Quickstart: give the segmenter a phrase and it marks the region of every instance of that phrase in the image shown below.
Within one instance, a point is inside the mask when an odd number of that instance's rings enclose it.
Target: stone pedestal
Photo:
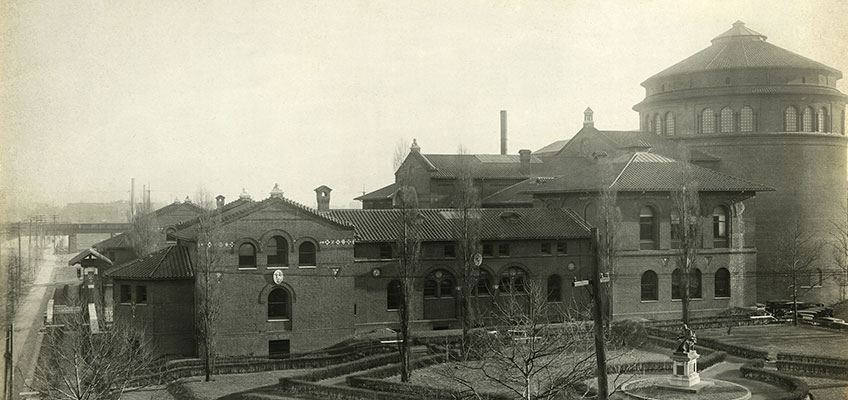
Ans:
[[[686,387],[694,386],[700,382],[700,377],[697,371],[697,360],[700,356],[696,351],[692,350],[687,353],[682,353],[676,352],[672,354],[671,358],[673,362],[673,367],[672,376],[669,380],[669,384],[673,386]]]

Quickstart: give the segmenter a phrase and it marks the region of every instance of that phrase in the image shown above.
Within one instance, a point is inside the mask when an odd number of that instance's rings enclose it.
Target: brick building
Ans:
[[[262,356],[307,351],[328,346],[359,333],[398,326],[397,262],[392,251],[397,239],[399,210],[326,210],[330,188],[322,187],[316,190],[319,209],[308,208],[285,198],[277,189],[262,202],[243,199],[225,205],[222,198],[218,210],[212,212],[217,240],[212,246],[221,255],[211,271],[215,297],[220,306],[215,335],[216,348],[221,356]],[[541,209],[482,209],[475,212],[482,242],[483,257],[474,303],[483,316],[501,296],[520,294],[531,279],[547,289],[549,300],[562,303],[577,312],[586,312],[588,301],[585,291],[577,291],[568,283],[589,274],[589,228],[572,210]],[[115,317],[141,319],[161,354],[193,355],[197,350],[190,340],[195,330],[185,321],[193,321],[195,292],[203,281],[197,254],[204,245],[196,243],[203,224],[197,219],[176,226],[175,242],[156,253],[115,267],[106,273],[115,285]],[[413,324],[420,329],[459,327],[458,264],[453,227],[457,212],[445,209],[424,209],[419,211],[422,241],[421,273],[415,287]]]

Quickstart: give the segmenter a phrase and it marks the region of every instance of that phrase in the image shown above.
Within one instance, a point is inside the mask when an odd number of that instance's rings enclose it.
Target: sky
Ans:
[[[149,183],[153,202],[172,202],[201,190],[235,199],[243,188],[256,199],[265,199],[276,183],[290,199],[315,207],[314,187],[331,186],[334,206],[349,206],[357,196],[392,182],[394,148],[415,139],[425,153],[491,153],[499,152],[499,110],[508,110],[509,153],[525,148],[536,150],[556,140],[571,138],[582,126],[583,110],[591,106],[599,129],[638,129],[638,116],[631,108],[645,96],[641,81],[706,47],[736,20],[767,36],[769,42],[848,73],[848,2],[839,0],[801,1],[579,1],[239,1],[122,1],[84,0],[69,2],[3,0],[0,8],[0,183],[6,207],[35,202],[52,203],[128,200],[131,178],[135,178],[137,195]],[[837,87],[848,93],[845,79]]]

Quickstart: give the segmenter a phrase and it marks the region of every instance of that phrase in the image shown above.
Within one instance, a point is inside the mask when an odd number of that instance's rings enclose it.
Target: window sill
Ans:
[[[397,312],[400,310],[398,309],[387,309],[386,312]]]
[[[728,300],[732,297],[728,296],[717,296],[713,298],[716,300]]]
[[[657,303],[660,301],[658,300],[642,300],[639,302],[644,303]]]
[[[268,319],[267,322],[287,322],[292,320],[285,318],[287,319]]]
[[[266,269],[272,270],[285,269],[289,269],[289,267],[287,266],[267,266]]]
[[[299,264],[298,269],[316,269],[317,267],[318,266],[312,265],[306,265],[300,266]]]
[[[257,270],[257,267],[239,267],[238,270],[242,271]]]

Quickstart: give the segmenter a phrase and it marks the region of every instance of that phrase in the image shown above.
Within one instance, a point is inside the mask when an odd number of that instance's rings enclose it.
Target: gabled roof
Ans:
[[[636,152],[607,162],[595,164],[584,169],[557,178],[535,187],[525,184],[523,189],[517,192],[534,194],[574,192],[595,192],[606,186],[619,191],[677,191],[687,182],[697,182],[699,191],[704,192],[745,192],[774,191],[771,187],[755,183],[692,164],[679,161],[659,154],[643,152]]]
[[[94,258],[102,260],[112,266],[114,262],[107,257],[97,251],[93,248],[89,248],[81,252],[68,261],[68,265],[71,266],[81,263],[85,259],[90,258]]]
[[[500,178],[507,179],[523,179],[532,175],[531,171],[538,169],[544,164],[543,160],[533,155],[530,156],[530,169],[524,170],[521,166],[520,155],[480,154],[473,155],[461,154],[423,154],[412,151],[409,156],[422,163],[434,178],[455,178],[466,170],[470,171],[471,177],[481,179],[485,178],[494,179]]]
[[[96,243],[92,245],[92,248],[101,250],[110,249],[128,248],[132,248],[132,244],[128,232],[124,232],[114,236]]]
[[[840,78],[842,74],[838,70],[766,42],[766,37],[746,27],[743,22],[737,21],[732,28],[713,39],[711,46],[679,62],[647,79],[642,85],[645,86],[651,81],[668,76],[716,70],[750,68],[797,68],[823,70]]]
[[[396,183],[392,183],[388,185],[381,188],[365,194],[361,196],[354,198],[354,200],[383,200],[392,199],[397,191],[397,187]]]
[[[533,155],[550,155],[558,153],[569,141],[569,139],[564,139],[562,140],[558,140],[551,143],[533,152]]]
[[[534,178],[530,178],[512,185],[494,193],[480,201],[484,207],[496,205],[501,206],[523,206],[532,205],[533,201],[533,196],[526,192],[527,188],[542,184],[547,181],[557,179],[554,177],[538,177]]]
[[[583,135],[596,135],[604,139],[617,149],[639,151],[647,151],[649,148],[651,152],[665,155],[671,157],[675,157],[683,151],[687,151],[690,160],[695,161],[716,161],[719,159],[701,151],[693,149],[685,149],[680,145],[654,133],[641,131],[599,130],[591,126],[586,126],[574,136]],[[565,146],[575,146],[580,145],[573,139]]]
[[[156,216],[161,216],[180,209],[183,208],[187,208],[198,213],[204,212],[205,209],[187,200],[187,201],[181,203],[179,202],[175,202],[154,211],[152,214]]]
[[[122,279],[157,280],[176,279],[190,278],[194,276],[193,264],[187,247],[183,246],[171,245],[141,258],[133,260],[108,270],[104,273],[108,277]]]
[[[246,200],[241,200],[242,203],[237,206],[229,207],[224,206],[221,211],[215,210],[206,211],[221,223],[226,223],[230,221],[235,220],[275,204],[281,204],[298,210],[306,213],[318,219],[324,220],[344,228],[353,228],[344,222],[333,217],[329,214],[325,212],[321,212],[284,197],[270,197],[257,202]],[[175,236],[185,239],[190,239],[194,236],[189,232],[190,228],[198,224],[200,220],[200,216],[176,225],[177,232]]]
[[[568,238],[588,238],[591,228],[578,216],[570,210],[535,208],[523,208],[521,209],[477,209],[472,211],[472,215],[479,219],[479,235],[482,240]],[[384,209],[380,210],[331,210],[332,215],[355,226],[355,237],[357,242],[393,242],[397,240],[397,233],[400,226],[399,219],[403,210],[397,209]],[[419,209],[421,233],[423,241],[448,241],[455,240],[455,226],[460,223],[459,210],[453,209]]]

